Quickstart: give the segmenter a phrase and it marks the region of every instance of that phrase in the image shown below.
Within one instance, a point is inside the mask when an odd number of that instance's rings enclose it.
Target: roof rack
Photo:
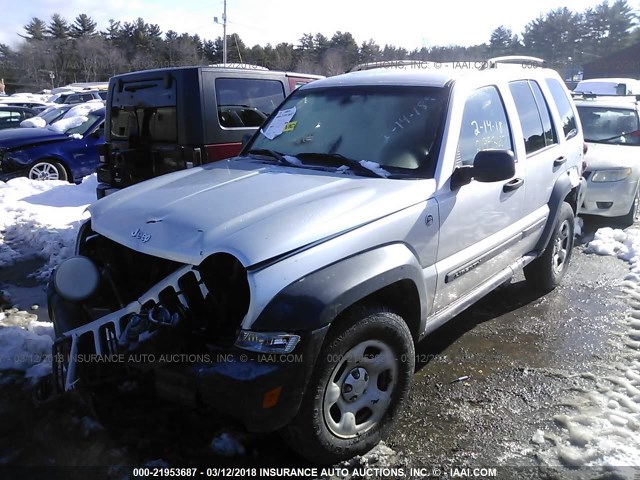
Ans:
[[[640,102],[640,94],[619,95],[613,94],[599,94],[588,91],[589,92],[582,92],[572,91],[571,94],[573,98],[579,97],[583,99],[594,99],[598,98],[617,99],[635,99],[636,102]]]
[[[207,66],[211,67],[224,68],[234,69],[257,70],[270,70],[266,67],[262,66],[253,64],[239,63],[229,63],[225,64],[211,64]]]
[[[495,57],[491,58],[486,61],[486,68],[497,68],[498,64],[529,64],[536,65],[541,67],[546,66],[546,60],[537,57],[527,56],[513,55],[511,56],[505,56]]]

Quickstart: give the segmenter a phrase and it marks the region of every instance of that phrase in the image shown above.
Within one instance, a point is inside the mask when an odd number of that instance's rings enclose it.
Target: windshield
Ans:
[[[381,86],[359,86],[351,87],[298,90],[285,101],[277,113],[262,129],[245,151],[269,150],[281,154],[296,157],[303,154],[326,154],[345,157],[360,162],[373,162],[391,173],[409,173],[432,177],[439,144],[439,133],[443,118],[448,89],[433,87]],[[314,164],[313,159],[307,162],[304,157],[305,164]]]
[[[47,124],[53,123],[56,120],[64,115],[68,111],[70,107],[61,108],[57,107],[52,107],[40,113],[38,116],[44,119]]]
[[[578,109],[584,132],[586,142],[626,145],[640,145],[640,127],[637,110],[629,108],[619,108],[592,106],[587,107],[579,106]]]
[[[101,115],[97,115],[93,113],[89,113],[85,116],[71,117],[74,119],[82,119],[87,118],[81,123],[77,124],[79,121],[75,123],[76,125],[64,131],[65,135],[79,134],[84,136],[91,128],[97,121],[103,118]]]

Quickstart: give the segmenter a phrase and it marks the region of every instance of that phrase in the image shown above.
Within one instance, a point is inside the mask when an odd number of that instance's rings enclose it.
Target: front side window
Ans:
[[[217,78],[215,82],[216,98],[220,126],[227,128],[243,128],[250,127],[254,128],[260,126],[271,112],[280,104],[285,97],[283,84],[276,80],[229,78]]]
[[[496,87],[488,85],[473,92],[465,103],[456,159],[456,164],[472,165],[477,153],[484,150],[513,150],[510,128],[508,123],[504,105]]]
[[[449,89],[433,87],[383,86],[359,86],[357,87],[323,88],[298,90],[287,99],[275,117],[262,127],[261,133],[250,146],[251,150],[267,149],[292,156],[315,154],[341,156],[359,162],[373,162],[393,173],[405,174],[416,173],[420,176],[433,177],[441,130]]]
[[[640,124],[637,111],[633,109],[616,108],[592,106],[579,106],[578,110],[584,131],[585,141],[596,143],[623,145],[640,145]]]

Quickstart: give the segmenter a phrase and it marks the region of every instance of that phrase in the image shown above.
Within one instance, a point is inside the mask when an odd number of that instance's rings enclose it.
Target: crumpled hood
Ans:
[[[0,130],[0,148],[7,149],[14,149],[46,143],[65,141],[71,139],[66,135],[44,128],[40,129],[26,128],[10,128],[12,129]]]
[[[587,170],[592,171],[601,169],[631,167],[636,166],[640,160],[640,146],[636,145],[620,145],[604,144],[588,142],[588,151],[585,157],[587,165]]]
[[[196,265],[214,252],[227,252],[234,255],[247,267],[358,227],[428,199],[435,191],[435,180],[409,180],[360,177],[330,172],[265,164],[247,159],[232,159],[159,177],[125,189],[103,198],[89,207],[93,230],[119,243],[141,252],[189,264]]]

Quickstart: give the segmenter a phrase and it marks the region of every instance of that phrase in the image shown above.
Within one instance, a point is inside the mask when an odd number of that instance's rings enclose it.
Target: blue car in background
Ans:
[[[0,131],[0,179],[5,181],[20,176],[25,176],[34,180],[64,180],[78,183],[85,176],[95,172],[99,162],[98,147],[104,144],[104,131],[105,109],[102,107],[83,116],[83,123],[73,122],[67,130],[59,131],[60,127],[51,126],[44,128],[17,128]]]

